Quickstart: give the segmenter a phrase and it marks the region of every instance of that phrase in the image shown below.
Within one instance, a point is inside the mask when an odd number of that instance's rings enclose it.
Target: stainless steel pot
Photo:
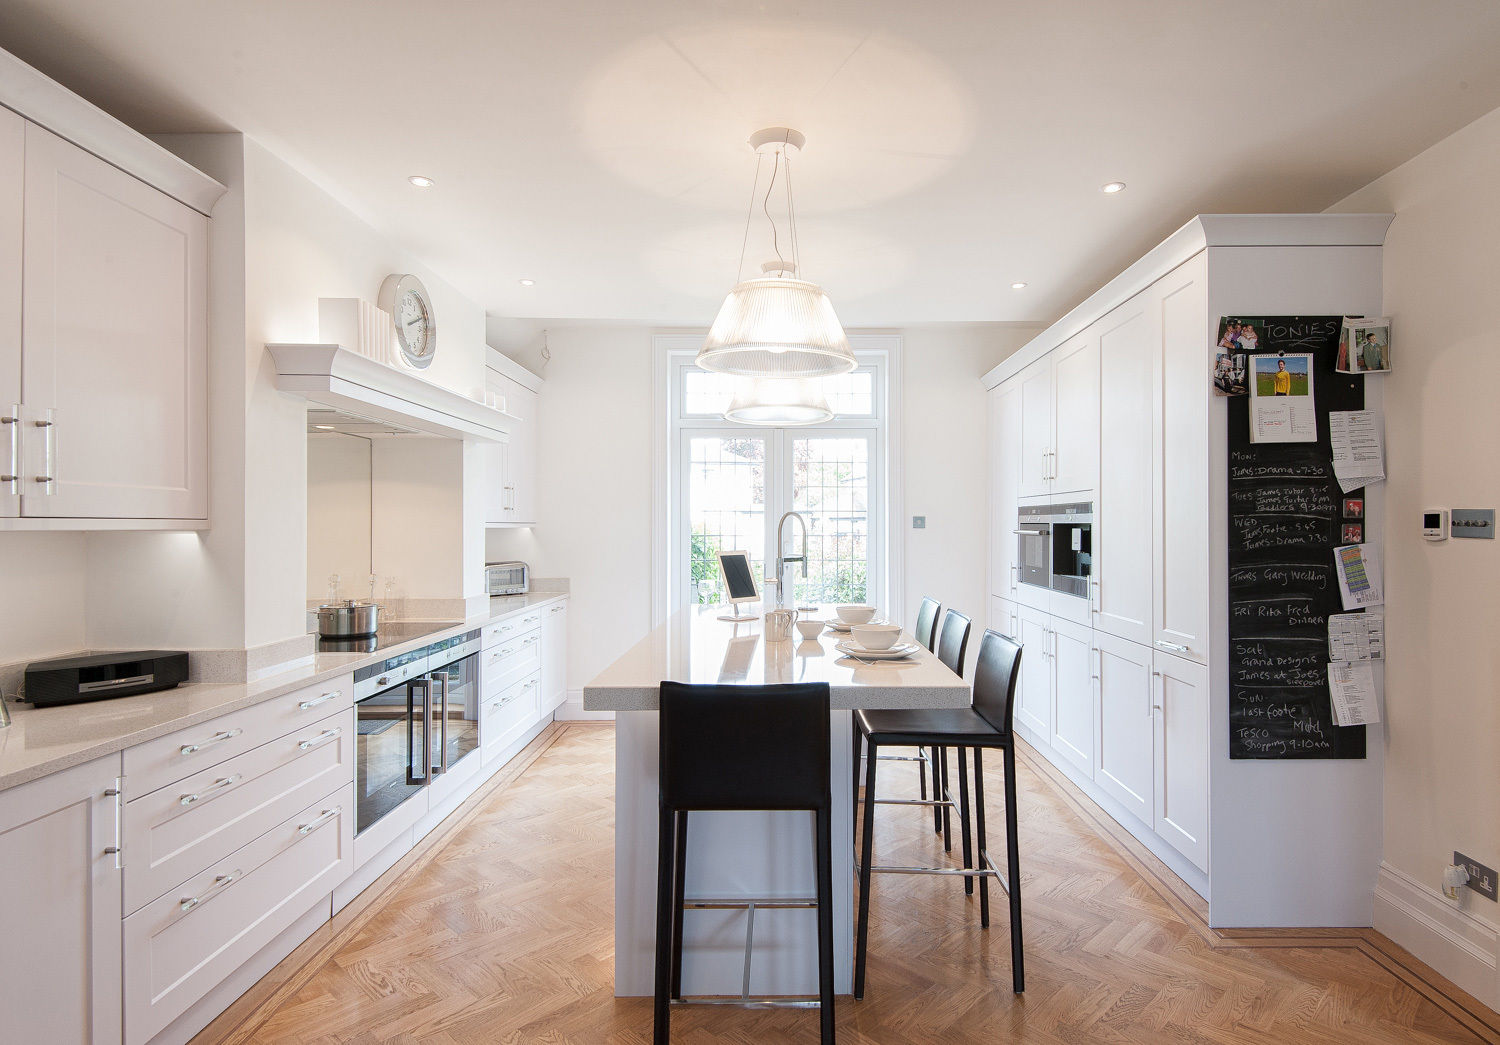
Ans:
[[[351,599],[321,605],[318,610],[318,625],[319,635],[324,638],[345,638],[374,635],[378,627],[379,607],[376,603]]]

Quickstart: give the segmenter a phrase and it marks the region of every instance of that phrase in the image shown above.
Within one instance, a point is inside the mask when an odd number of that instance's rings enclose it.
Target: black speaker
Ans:
[[[30,663],[25,670],[24,699],[36,707],[63,705],[151,692],[173,688],[188,678],[188,653],[180,651],[136,651],[63,658]]]

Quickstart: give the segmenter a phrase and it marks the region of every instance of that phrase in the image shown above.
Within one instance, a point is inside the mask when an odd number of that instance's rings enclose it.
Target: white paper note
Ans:
[[[1375,689],[1373,666],[1367,663],[1333,663],[1328,666],[1328,674],[1333,718],[1336,726],[1349,726],[1374,723],[1381,721]]]
[[[1250,401],[1251,442],[1256,443],[1287,442],[1316,442],[1317,433],[1312,353],[1264,353],[1250,356]]]
[[[1385,478],[1381,424],[1374,411],[1362,410],[1358,411],[1331,411],[1329,417],[1334,471],[1342,489],[1345,493]]]
[[[1374,613],[1332,614],[1328,617],[1329,628],[1329,660],[1337,662],[1360,662],[1383,659],[1384,631],[1383,615]]]
[[[1338,574],[1343,610],[1359,609],[1383,604],[1383,591],[1379,546],[1370,542],[1364,544],[1340,546],[1334,549],[1334,559]]]

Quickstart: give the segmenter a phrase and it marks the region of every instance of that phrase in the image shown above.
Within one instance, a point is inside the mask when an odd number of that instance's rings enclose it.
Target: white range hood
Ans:
[[[406,372],[394,368],[335,344],[298,344],[280,343],[267,345],[277,368],[277,388],[342,412],[415,432],[473,441],[507,442],[515,419],[501,411]]]

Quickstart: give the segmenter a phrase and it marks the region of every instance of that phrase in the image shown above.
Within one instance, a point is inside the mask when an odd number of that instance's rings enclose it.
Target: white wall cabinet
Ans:
[[[489,446],[488,484],[486,500],[486,523],[491,526],[526,526],[535,524],[537,507],[537,445],[541,380],[492,350],[491,365],[486,371],[486,389],[505,398],[504,410],[510,421],[509,442]]]
[[[6,109],[0,107],[0,518],[18,516],[20,509],[20,444],[22,281],[25,120]]]
[[[1014,601],[1018,584],[1017,539],[1014,531],[1017,521],[1017,505],[1021,490],[1022,442],[1021,385],[1012,379],[989,392],[990,524],[990,593]]]
[[[1019,448],[1020,464],[1019,494],[1023,497],[1045,495],[1050,491],[1051,459],[1053,448],[1053,361],[1048,357],[1034,364],[1019,375],[1021,427]]]
[[[1096,323],[1052,354],[1054,373],[1053,441],[1049,493],[1071,500],[1089,500],[1096,486],[1099,460],[1099,343]]]
[[[122,1039],[122,900],[119,855],[108,850],[120,846],[120,756],[114,755],[0,792],[0,880],[5,883],[6,901],[0,904],[0,935],[12,950],[0,983],[0,1017],[6,1041],[55,1043],[59,1045],[119,1045]]]
[[[208,503],[207,330],[208,218],[35,124],[25,126],[21,362],[21,517],[77,519],[206,520]]]

